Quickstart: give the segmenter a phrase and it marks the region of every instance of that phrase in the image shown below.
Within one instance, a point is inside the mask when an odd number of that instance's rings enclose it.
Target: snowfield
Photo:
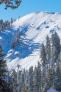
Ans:
[[[56,31],[60,37],[61,40],[61,14],[59,13],[55,13],[51,12],[53,13],[43,12],[35,12],[37,13],[32,13],[16,20],[12,25],[12,28],[11,28],[0,33],[0,45],[1,45],[3,49],[6,54],[5,59],[7,60],[7,64],[9,67],[9,69],[14,68],[16,68],[17,64],[20,64],[21,66],[21,68],[29,69],[30,66],[34,66],[35,68],[35,64],[36,66],[38,61],[39,63],[40,59],[40,52],[41,44],[44,43],[45,43],[45,39],[48,34],[50,36],[53,31]],[[20,42],[19,46],[17,43],[14,49],[12,49],[12,45],[16,40],[18,37],[20,33]]]

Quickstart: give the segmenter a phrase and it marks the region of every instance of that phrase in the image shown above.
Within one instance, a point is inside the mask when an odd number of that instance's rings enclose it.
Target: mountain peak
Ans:
[[[57,20],[60,19],[61,16],[61,13],[58,13],[58,12],[35,12],[35,13],[31,13],[25,16],[21,17],[14,22],[13,24],[15,27],[18,27],[21,26],[22,24],[25,24],[27,22],[28,23],[32,22],[34,20],[35,23],[35,20],[38,20],[38,18],[40,19],[41,22],[43,19],[44,21],[46,20],[47,22],[48,20],[55,20],[56,18],[59,18]],[[45,20],[44,19],[45,19]],[[37,22],[37,21],[36,22]]]

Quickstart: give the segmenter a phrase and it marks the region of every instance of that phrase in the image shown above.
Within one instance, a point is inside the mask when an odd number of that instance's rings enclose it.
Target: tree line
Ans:
[[[3,20],[2,18],[0,21],[0,32],[2,32],[6,30],[7,29],[11,28],[12,26],[13,21],[14,23],[14,19],[10,18],[12,19],[9,21],[8,20],[4,21]]]

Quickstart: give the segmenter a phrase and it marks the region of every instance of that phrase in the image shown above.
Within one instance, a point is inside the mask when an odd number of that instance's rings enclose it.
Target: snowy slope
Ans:
[[[6,59],[7,59],[7,63],[10,69],[11,68],[16,68],[17,64],[19,64],[23,67],[21,68],[26,68],[27,70],[30,66],[34,65],[33,66],[37,65],[37,62],[40,61],[40,51],[41,43],[46,41],[45,40],[45,39],[48,34],[50,37],[51,33],[51,32],[56,31],[57,31],[57,32],[61,39],[61,14],[57,13],[40,12],[37,12],[35,13],[30,14],[18,19],[12,24],[13,28],[9,29],[7,30],[9,31],[1,32],[0,37],[0,46],[1,44],[6,54],[5,60]],[[11,47],[13,42],[16,40],[18,31],[19,31],[20,37],[21,42],[19,46],[17,43],[17,47],[16,45],[15,49],[12,49]],[[20,30],[17,30],[18,29]]]
[[[47,92],[58,92],[53,88],[51,87]]]

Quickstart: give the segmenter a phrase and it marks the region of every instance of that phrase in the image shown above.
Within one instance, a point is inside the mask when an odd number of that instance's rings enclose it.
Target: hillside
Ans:
[[[27,70],[30,66],[34,66],[37,65],[37,62],[40,61],[40,50],[42,42],[45,43],[45,39],[48,34],[50,36],[53,31],[56,31],[60,37],[61,40],[61,37],[61,14],[57,13],[40,12],[35,12],[37,13],[32,13],[16,20],[12,25],[12,27],[2,32],[0,32],[0,44],[2,47],[6,55],[5,58],[7,61],[7,63],[10,69],[12,68],[16,68],[17,64],[19,64],[23,67],[21,68],[26,68]]]

